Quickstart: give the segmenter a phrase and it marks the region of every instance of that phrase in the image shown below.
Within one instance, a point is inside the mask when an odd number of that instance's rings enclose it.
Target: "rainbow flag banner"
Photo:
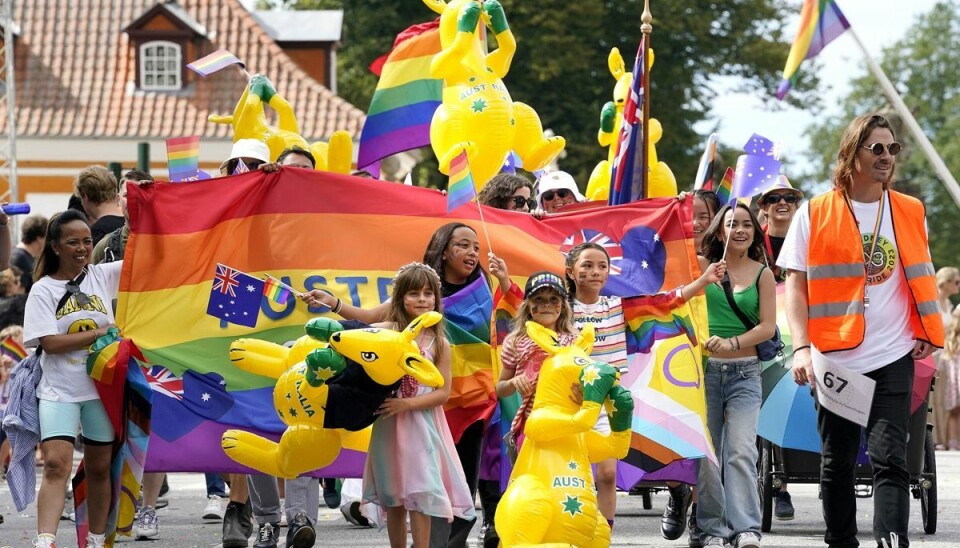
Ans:
[[[199,159],[200,139],[198,135],[188,137],[166,139],[169,178],[171,182],[179,182],[197,179],[199,168]]]
[[[464,149],[451,163],[447,194],[447,212],[449,213],[461,206],[472,201],[476,194],[474,180],[470,168],[467,153]]]
[[[366,169],[380,160],[394,154],[430,144],[429,132],[433,114],[442,102],[442,79],[433,78],[429,70],[434,56],[441,51],[439,21],[413,26],[399,35],[381,70],[379,82],[372,98],[360,139],[357,163],[360,169]]]
[[[804,0],[802,9],[799,29],[787,59],[783,74],[783,78],[776,94],[777,98],[782,100],[798,78],[800,66],[804,60],[810,59],[817,55],[827,45],[851,26],[839,8],[835,0]]]
[[[321,172],[297,170],[275,174],[252,173],[240,178],[218,179],[190,185],[157,185],[130,188],[131,233],[123,267],[117,322],[159,373],[148,377],[154,390],[153,420],[147,471],[250,472],[224,455],[218,441],[225,428],[241,428],[276,439],[285,427],[272,409],[273,379],[247,373],[230,364],[228,346],[237,337],[253,337],[283,343],[301,337],[305,321],[331,311],[291,299],[281,305],[262,297],[259,322],[252,328],[224,322],[205,313],[213,282],[210,275],[220,262],[262,279],[268,273],[297,291],[324,290],[355,306],[372,307],[388,299],[396,268],[422,256],[432,232],[448,222],[463,222],[481,231],[480,212],[473,207],[446,214],[446,197],[434,190]],[[605,234],[619,269],[607,286],[620,295],[650,294],[673,289],[698,277],[692,242],[691,206],[671,198],[642,201],[615,208],[592,209],[542,220],[508,211],[484,208],[483,218],[498,255],[507,261],[513,280],[522,286],[527,276],[539,270],[564,271],[561,249],[587,230]],[[495,361],[490,348],[496,338],[488,321],[494,316],[490,288],[483,280],[444,300],[453,352],[451,401],[446,410],[454,436],[478,418],[489,418],[493,410]],[[688,370],[690,349],[670,362],[669,376],[680,381],[678,385],[655,383],[668,377],[652,357],[638,367],[651,369],[648,391],[661,390],[702,417],[702,395],[697,372]],[[315,472],[326,477],[360,477],[367,447],[360,436],[327,469]],[[636,451],[686,456],[693,453],[678,445],[659,450],[656,437],[637,438]],[[651,354],[669,353],[666,343],[681,347],[680,336],[656,341]],[[674,310],[676,315],[699,325],[693,312]],[[204,207],[185,210],[182,203],[202,203]],[[477,321],[477,310],[489,310],[484,321]],[[323,246],[316,246],[317,234],[325,235]],[[181,261],[162,260],[171,256],[183,257]],[[516,307],[515,297],[504,308]]]
[[[224,68],[237,63],[241,68],[245,68],[245,64],[241,60],[225,49],[221,48],[187,65],[188,68],[205,77]]]

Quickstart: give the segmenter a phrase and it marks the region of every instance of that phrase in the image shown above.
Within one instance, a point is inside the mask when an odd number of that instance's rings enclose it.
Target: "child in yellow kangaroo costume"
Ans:
[[[606,201],[609,196],[611,169],[616,153],[616,144],[620,131],[624,107],[631,91],[632,81],[632,73],[625,70],[625,64],[618,48],[612,48],[608,57],[608,67],[616,82],[613,93],[613,100],[606,103],[601,112],[600,129],[598,133],[598,141],[601,147],[607,147],[608,151],[607,159],[598,163],[590,176],[585,194],[587,199]],[[656,145],[663,136],[662,124],[652,117],[649,121],[649,133],[648,158],[649,168],[647,197],[656,197],[675,196],[678,192],[675,177],[667,164],[658,160]],[[653,49],[649,49],[648,71],[652,69],[654,58]]]
[[[371,425],[376,417],[374,413],[391,393],[397,389],[403,376],[410,375],[426,386],[441,387],[445,381],[434,364],[421,355],[414,339],[422,329],[437,324],[442,316],[437,312],[428,312],[418,317],[401,332],[378,328],[343,329],[345,324],[328,318],[315,318],[305,325],[309,341],[302,336],[291,350],[276,344],[254,339],[240,339],[231,345],[230,354],[233,364],[248,372],[278,379],[274,391],[274,406],[280,418],[288,427],[278,443],[243,430],[226,430],[222,437],[222,447],[228,456],[239,463],[273,476],[289,478],[329,465],[338,455],[346,437]]]
[[[630,446],[633,403],[632,395],[619,384],[619,373],[614,367],[589,357],[594,341],[594,327],[587,324],[572,346],[560,347],[555,332],[529,320],[526,324],[527,335],[549,355],[541,366],[533,407],[524,428],[524,439],[508,486],[497,508],[495,520],[496,529],[505,548],[530,547],[560,547],[597,548],[610,546],[610,528],[597,506],[590,463],[612,458],[625,458]],[[593,430],[602,405],[606,405],[609,415],[611,434],[602,434]],[[571,400],[570,386],[578,382],[583,388],[583,403],[578,405]]]
[[[352,137],[344,130],[337,131],[331,136],[329,144],[320,141],[310,144],[299,134],[299,126],[291,105],[279,95],[267,76],[256,74],[251,77],[232,115],[209,115],[208,121],[218,124],[230,124],[233,128],[233,141],[249,138],[264,141],[270,150],[271,160],[275,161],[283,150],[296,146],[311,151],[316,161],[316,170],[348,174],[352,166]],[[278,113],[278,126],[268,126],[265,117],[264,104],[268,105]]]
[[[431,76],[444,79],[442,105],[435,111],[430,130],[431,145],[439,161],[439,170],[449,176],[451,161],[463,151],[467,151],[470,167],[478,190],[499,171],[512,149],[519,155],[526,170],[533,171],[542,169],[563,150],[566,141],[561,137],[545,138],[538,114],[529,105],[513,101],[502,79],[508,73],[516,47],[516,41],[508,26],[502,6],[495,0],[422,0],[425,4],[440,15],[440,31],[442,51],[435,56],[431,65]],[[492,30],[499,48],[488,54],[484,52],[480,30],[481,23]]]

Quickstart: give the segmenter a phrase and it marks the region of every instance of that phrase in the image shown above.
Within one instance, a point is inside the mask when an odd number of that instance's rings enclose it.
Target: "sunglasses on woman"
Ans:
[[[521,196],[513,196],[511,198],[513,205],[515,209],[520,209],[526,206],[527,208],[533,210],[536,206],[536,201],[532,199]]]
[[[761,205],[771,205],[779,203],[781,200],[788,204],[794,204],[800,201],[800,197],[795,194],[778,194],[774,193],[766,196],[761,200]]]
[[[874,156],[882,156],[884,149],[885,149],[889,152],[891,156],[896,156],[902,151],[902,146],[900,143],[894,142],[887,145],[878,142],[868,145],[860,145],[864,148],[871,150]]]
[[[543,201],[549,201],[553,200],[557,196],[563,199],[570,198],[573,194],[570,190],[566,189],[559,189],[555,191],[551,190],[547,191],[542,194]]]

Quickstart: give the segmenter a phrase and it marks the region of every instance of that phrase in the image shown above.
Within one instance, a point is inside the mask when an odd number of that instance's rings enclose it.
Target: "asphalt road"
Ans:
[[[172,474],[170,478],[169,506],[158,511],[160,523],[159,540],[135,542],[124,538],[121,543],[132,548],[200,547],[209,548],[220,546],[220,523],[204,523],[199,517],[206,503],[203,477],[199,474]],[[913,501],[910,522],[911,541],[914,546],[935,547],[960,547],[960,452],[939,452],[937,456],[938,470],[938,529],[936,535],[925,535],[922,530],[919,501]],[[653,509],[643,510],[641,497],[620,494],[612,546],[627,546],[686,547],[686,538],[672,542],[666,541],[659,535],[659,517],[666,499],[666,493],[653,496]],[[764,536],[764,546],[824,546],[821,506],[817,498],[816,485],[796,485],[790,487],[797,513],[793,521],[783,522],[774,521],[772,531]],[[360,528],[346,522],[338,510],[320,509],[316,547],[388,547],[386,531]],[[36,507],[32,506],[22,513],[15,513],[7,486],[4,482],[0,488],[0,513],[6,521],[0,527],[0,547],[30,547],[36,524]],[[858,521],[861,531],[861,546],[874,546],[872,537],[869,533],[872,520],[872,499],[859,499],[858,504]],[[72,522],[61,521],[59,548],[76,546],[76,537]]]

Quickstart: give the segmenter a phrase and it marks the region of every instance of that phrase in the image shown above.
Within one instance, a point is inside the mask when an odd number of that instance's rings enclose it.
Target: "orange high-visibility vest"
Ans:
[[[862,343],[865,331],[864,302],[866,280],[862,237],[854,215],[840,190],[834,190],[810,200],[810,235],[807,270],[809,340],[822,352],[853,349]],[[931,261],[925,224],[925,211],[922,203],[915,198],[889,190],[887,196],[901,268],[908,287],[910,324],[915,339],[925,341],[937,347],[943,347],[944,333],[934,269]]]

